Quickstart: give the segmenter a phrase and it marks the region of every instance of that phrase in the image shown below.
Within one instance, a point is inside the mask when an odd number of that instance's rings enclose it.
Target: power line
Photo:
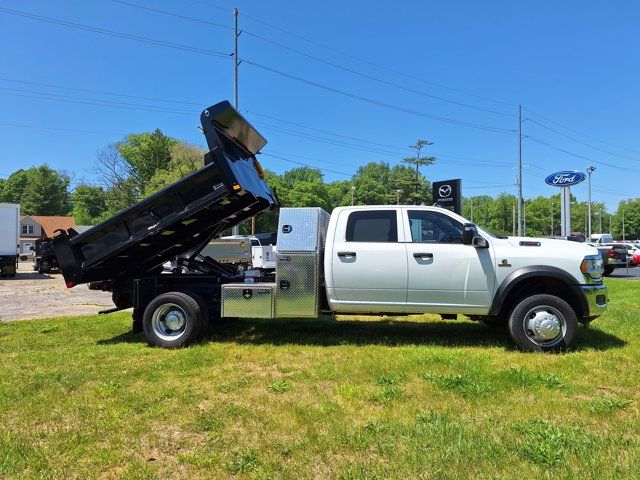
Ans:
[[[245,63],[281,76],[344,96],[387,108],[459,126],[464,126],[499,133],[514,134],[511,130],[468,122],[430,114],[382,102],[366,97],[347,92],[278,70],[246,59],[242,59]],[[154,39],[131,35],[76,23],[4,8],[0,7],[0,12],[7,13],[32,19],[93,32],[157,45],[219,57],[230,58],[228,54]]]
[[[248,114],[255,115],[271,119],[286,124],[300,127],[314,131],[331,135],[338,137],[383,147],[388,148],[394,149],[401,150],[406,153],[409,149],[376,142],[355,137],[349,136],[307,126],[299,123],[291,122],[287,120],[283,120],[273,116],[265,114],[247,110],[242,111]]]
[[[513,130],[496,127],[458,120],[446,117],[431,114],[383,102],[367,97],[345,91],[291,74],[251,61],[245,58],[243,62],[258,68],[283,77],[287,78],[343,96],[386,108],[397,111],[435,120],[454,125],[463,126],[498,133],[514,134]]]
[[[327,172],[345,176],[350,177],[354,174],[349,174],[342,172],[328,169],[320,167],[307,164],[275,155],[268,153],[261,153],[267,156],[285,161],[295,164],[312,168]]]
[[[0,13],[5,13],[30,19],[91,32],[109,36],[116,37],[149,44],[206,55],[223,58],[231,58],[229,54],[171,42],[135,35],[129,34],[87,25],[53,18],[34,14],[27,12],[9,9],[0,7]]]
[[[567,154],[587,161],[607,166],[613,168],[625,171],[636,173],[640,173],[640,170],[632,169],[609,163],[598,160],[593,159],[567,150],[548,143],[528,135],[527,138],[535,142]]]
[[[605,141],[579,131],[566,126],[556,121],[542,115],[530,109],[526,108],[525,110],[541,118],[566,130],[577,134],[594,141],[607,145],[636,153],[640,153],[640,151]]]
[[[11,127],[32,129],[58,131],[79,133],[88,134],[110,135],[115,136],[126,136],[126,133],[122,133],[108,132],[87,130],[77,129],[64,128],[48,127],[32,125],[21,124],[9,123],[0,122],[0,126],[6,126]]]
[[[243,13],[243,16],[250,20],[281,32],[314,45],[332,52],[337,53],[346,57],[395,74],[454,92],[484,100],[513,107],[518,105],[511,103],[476,94],[423,79],[389,67],[373,62],[343,51],[339,50],[303,36],[292,32],[270,23]],[[217,8],[219,7],[199,1],[189,0],[196,3]]]
[[[387,81],[341,65],[328,61],[302,51],[269,39],[260,35],[244,30],[245,34],[254,37],[283,49],[290,51],[323,64],[328,65],[333,67],[370,80],[408,92],[444,102],[506,117],[514,118],[514,115],[469,104],[431,94],[408,87],[392,82]]]
[[[297,49],[244,29],[243,33],[278,47],[321,63],[379,83],[433,99],[477,110],[508,117],[515,118],[514,115],[469,104],[427,93],[392,82],[387,81],[321,58]],[[163,10],[148,7],[121,0],[110,0],[113,2],[152,12],[198,23],[232,30],[233,28],[228,26],[208,21],[193,17],[177,14]]]
[[[497,188],[512,187],[515,185],[511,184],[503,184],[499,185],[479,186],[466,186],[463,188],[468,189],[482,189]]]
[[[594,149],[602,152],[622,158],[638,162],[640,162],[640,159],[635,158],[613,152],[610,151],[580,140],[559,131],[534,120],[530,118],[526,118],[529,122],[537,125],[545,129],[575,142]]]
[[[136,110],[175,114],[186,115],[193,115],[193,112],[158,108],[151,106],[118,102],[112,102],[104,100],[82,99],[84,98],[38,92],[25,90],[13,89],[7,89],[0,86],[0,90],[6,90],[22,92],[25,93],[12,93],[0,91],[0,95],[55,101],[70,103],[117,108],[131,110]]]
[[[201,107],[202,103],[191,102],[160,98],[156,97],[150,97],[135,95],[119,93],[108,91],[96,90],[65,86],[56,84],[37,82],[27,80],[10,78],[4,77],[0,77],[0,80],[10,82],[38,86],[42,86],[52,88],[89,93],[94,93],[103,95],[116,96],[126,98],[130,98],[153,101],[157,101],[187,105],[193,105]]]
[[[197,18],[174,13],[162,10],[141,5],[128,2],[121,0],[110,0],[110,1],[121,4],[140,9],[152,12],[174,17],[182,19],[196,22],[216,27],[225,29],[234,30],[234,28],[230,26],[213,22],[208,21]]]

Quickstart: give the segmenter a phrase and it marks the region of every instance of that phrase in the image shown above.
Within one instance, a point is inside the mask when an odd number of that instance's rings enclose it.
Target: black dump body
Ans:
[[[72,287],[78,284],[92,282],[128,283],[138,278],[159,273],[164,263],[175,257],[189,258],[197,254],[214,236],[264,210],[277,206],[277,200],[264,179],[264,175],[255,155],[267,142],[226,100],[205,110],[201,114],[202,127],[210,151],[205,155],[203,167],[162,190],[81,234],[72,230],[58,234],[53,240],[54,250],[67,286]]]

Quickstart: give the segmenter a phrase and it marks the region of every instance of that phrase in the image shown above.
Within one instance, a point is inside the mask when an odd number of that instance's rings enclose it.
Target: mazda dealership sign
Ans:
[[[451,180],[439,181],[433,183],[433,203],[440,206],[452,209],[456,213],[461,214],[462,208],[461,179],[453,179]]]

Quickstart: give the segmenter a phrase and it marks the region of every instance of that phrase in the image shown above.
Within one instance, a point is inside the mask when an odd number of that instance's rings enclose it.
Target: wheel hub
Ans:
[[[557,316],[550,312],[544,311],[537,311],[532,318],[529,319],[528,324],[528,328],[535,340],[542,341],[547,341],[555,339],[560,335],[562,327],[560,319]]]
[[[153,313],[151,321],[154,332],[158,337],[166,341],[174,341],[181,337],[186,332],[187,319],[187,315],[181,307],[172,303],[159,306]]]
[[[185,322],[185,318],[182,312],[175,310],[171,310],[165,317],[164,322],[167,327],[171,330],[179,330],[184,326]]]

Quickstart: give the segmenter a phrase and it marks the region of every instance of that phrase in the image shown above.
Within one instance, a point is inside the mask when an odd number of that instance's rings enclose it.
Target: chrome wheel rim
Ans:
[[[158,307],[153,313],[152,318],[152,327],[155,334],[164,341],[174,341],[180,338],[186,332],[187,316],[183,309],[177,305],[172,303],[168,303]]]
[[[523,324],[524,330],[529,340],[541,347],[551,347],[561,342],[566,334],[566,321],[564,315],[557,309],[553,307],[545,305],[541,305],[533,308],[528,311],[524,318]]]

